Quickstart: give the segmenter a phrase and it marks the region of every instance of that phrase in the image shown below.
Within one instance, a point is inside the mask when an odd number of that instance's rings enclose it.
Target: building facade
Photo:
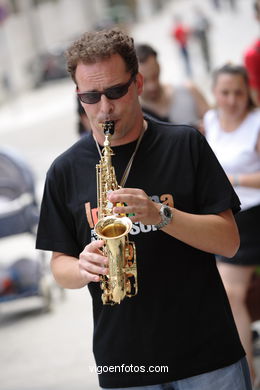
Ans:
[[[72,0],[0,0],[0,48],[1,52],[0,73],[0,104],[4,102],[7,95],[13,92],[19,93],[27,89],[39,86],[47,79],[64,77],[64,61],[63,52],[70,42],[86,30],[103,27],[109,24],[117,24],[122,25],[126,28],[130,28],[131,24],[143,20],[162,7],[164,1],[160,0]]]

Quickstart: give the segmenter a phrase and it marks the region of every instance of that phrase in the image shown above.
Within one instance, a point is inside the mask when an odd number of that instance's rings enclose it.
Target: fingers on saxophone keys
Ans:
[[[119,206],[113,208],[113,213],[116,214],[120,215],[123,214],[125,215],[130,213],[131,208],[127,206],[117,207]]]
[[[104,246],[104,240],[97,240],[93,241],[85,248],[89,247],[89,248],[91,251]]]
[[[92,281],[96,282],[100,281],[100,275],[107,275],[108,273],[108,268],[104,267],[100,267],[92,265],[89,267],[88,267],[87,271],[91,280]]]
[[[99,276],[97,275],[106,275],[108,272],[107,263],[108,265],[108,259],[102,255],[95,253],[83,253],[80,255],[79,262],[79,266],[80,268],[88,273],[92,281],[99,281]]]

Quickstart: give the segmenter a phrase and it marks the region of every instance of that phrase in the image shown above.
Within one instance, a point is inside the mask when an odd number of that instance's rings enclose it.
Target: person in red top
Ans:
[[[246,68],[248,72],[253,99],[256,104],[260,107],[260,71],[259,73],[260,67],[260,36],[246,51],[244,54],[244,63]],[[255,0],[254,5],[255,15],[257,20],[260,21],[260,0]]]
[[[174,25],[171,32],[171,35],[175,40],[178,44],[180,48],[181,55],[183,58],[185,65],[186,72],[188,76],[192,76],[192,71],[190,62],[190,58],[188,48],[188,41],[190,33],[190,32],[189,28],[184,25],[182,21],[180,16],[175,16],[174,19]]]

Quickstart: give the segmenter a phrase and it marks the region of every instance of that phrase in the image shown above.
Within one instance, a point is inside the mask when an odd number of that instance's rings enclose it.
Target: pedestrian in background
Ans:
[[[242,203],[242,211],[236,216],[241,242],[240,248],[236,255],[231,259],[224,256],[218,256],[219,270],[229,298],[241,340],[246,352],[252,378],[255,381],[255,374],[253,364],[253,356],[251,322],[246,304],[246,298],[251,279],[257,265],[260,265],[260,242],[259,238],[260,204],[260,109],[256,108],[251,98],[247,72],[244,67],[228,64],[214,71],[213,82],[213,92],[217,107],[207,112],[204,119],[205,135],[209,143],[223,167],[236,191]]]
[[[158,61],[158,55],[155,49],[149,45],[140,43],[136,45],[136,51],[138,59],[140,73],[143,75],[144,81],[143,91],[140,97],[141,104],[144,112],[160,120],[167,121],[177,124],[189,124],[195,126],[199,126],[204,114],[209,108],[209,106],[201,91],[197,88],[193,82],[189,81],[179,85],[167,84],[163,84],[160,80],[160,65]]]
[[[237,11],[237,0],[211,0],[211,3],[216,10],[220,11],[222,9],[223,5],[227,5],[227,3],[228,3],[231,10],[233,11]]]
[[[194,21],[192,30],[193,34],[193,37],[198,41],[201,51],[202,56],[205,66],[206,72],[210,72],[211,68],[211,64],[210,45],[209,38],[210,28],[211,28],[209,19],[207,17],[200,7],[194,7],[193,11],[194,15]]]
[[[229,5],[231,10],[236,12],[238,10],[237,1],[238,0],[228,0]]]
[[[248,73],[251,89],[252,96],[254,101],[256,105],[260,106],[260,37],[258,37],[254,43],[245,51],[244,56],[244,63]],[[254,7],[255,17],[258,22],[260,28],[260,0],[256,0],[254,3]]]
[[[93,348],[99,373],[99,383],[102,388],[152,390],[172,389],[193,390],[251,390],[248,368],[222,281],[217,270],[214,253],[230,256],[235,254],[239,245],[239,236],[233,214],[239,210],[240,202],[204,136],[191,126],[175,125],[144,118],[139,100],[143,86],[143,78],[140,72],[132,38],[118,29],[87,33],[69,47],[67,54],[68,68],[77,88],[77,92],[89,119],[92,131],[82,138],[54,161],[47,174],[37,237],[37,248],[53,251],[51,266],[57,282],[66,288],[80,288],[88,286],[93,302],[94,328]],[[115,305],[103,305],[101,298],[100,275],[109,275],[108,259],[101,250],[105,241],[96,239],[94,226],[98,218],[97,211],[96,165],[100,162],[100,148],[107,144],[103,126],[107,120],[114,123],[111,144],[114,154],[112,161],[117,179],[125,178],[126,186],[102,194],[102,201],[118,216],[127,214],[134,224],[129,234],[137,247],[138,294]],[[106,168],[102,177],[105,186],[109,178]],[[123,270],[119,269],[119,279]]]
[[[91,130],[90,124],[85,111],[84,108],[83,108],[79,98],[77,97],[76,96],[77,114],[77,132],[79,136],[83,136],[84,135]]]
[[[219,11],[221,8],[221,4],[220,0],[210,0],[211,3],[215,9]]]
[[[186,74],[188,77],[192,77],[192,71],[191,62],[188,44],[191,35],[191,31],[189,27],[185,25],[183,21],[181,16],[177,15],[175,15],[173,19],[173,24],[171,32],[171,35],[173,39],[177,44],[179,48],[180,54],[183,60],[185,68]]]

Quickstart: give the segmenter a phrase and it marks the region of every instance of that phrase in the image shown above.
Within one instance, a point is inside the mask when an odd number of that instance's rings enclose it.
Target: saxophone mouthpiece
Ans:
[[[107,120],[109,121],[105,121],[103,125],[104,130],[104,134],[106,135],[108,134],[113,135],[114,133],[115,122],[111,120]]]

